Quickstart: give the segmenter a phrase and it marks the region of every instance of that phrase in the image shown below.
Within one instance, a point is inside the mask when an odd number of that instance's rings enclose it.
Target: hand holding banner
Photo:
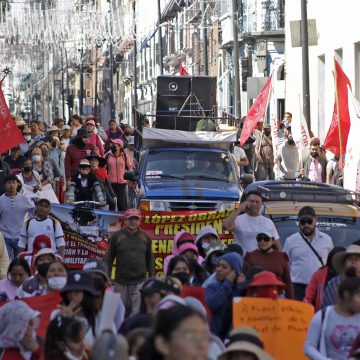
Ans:
[[[21,132],[18,128],[14,120],[11,115],[5,100],[4,95],[1,88],[2,82],[0,82],[0,136],[1,140],[0,145],[0,154],[5,152],[15,146],[23,142],[24,138]]]

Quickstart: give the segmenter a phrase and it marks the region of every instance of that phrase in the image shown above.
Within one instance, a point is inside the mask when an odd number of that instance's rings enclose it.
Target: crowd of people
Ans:
[[[36,120],[23,127],[24,143],[10,151],[9,158],[1,163],[3,193],[0,197],[0,359],[99,360],[115,359],[216,360],[271,360],[260,334],[252,327],[233,328],[233,297],[288,299],[311,304],[316,312],[310,324],[303,352],[312,360],[331,360],[360,359],[360,240],[345,248],[334,247],[332,238],[318,229],[316,211],[308,205],[300,209],[297,217],[298,231],[285,239],[281,239],[272,220],[262,215],[263,196],[258,191],[249,191],[238,208],[223,220],[223,228],[234,235],[234,243],[225,245],[214,227],[204,226],[196,235],[182,230],[174,235],[172,253],[164,261],[164,276],[156,277],[151,237],[141,227],[141,210],[127,207],[126,198],[127,184],[123,173],[135,165],[132,129],[119,127],[115,121],[109,121],[109,129],[103,131],[94,117],[88,117],[83,124],[81,118],[74,114],[68,126],[58,118],[46,132]],[[88,259],[81,270],[70,270],[64,261],[66,243],[61,225],[51,214],[51,201],[42,197],[34,204],[22,190],[26,184],[35,192],[49,184],[59,198],[71,203],[93,199],[113,210],[124,210],[124,226],[112,234],[105,258]],[[44,336],[38,336],[41,314],[21,300],[57,294],[60,302],[53,310]],[[326,180],[327,174],[319,157],[315,165],[311,160],[302,173],[311,180]],[[270,177],[272,162],[258,162],[255,172]],[[265,130],[261,136],[259,154],[269,155],[266,136]],[[203,296],[189,296],[185,291],[190,288],[201,288]],[[239,166],[245,167],[252,162],[239,151]],[[289,142],[291,132],[287,123],[282,132]],[[287,165],[288,174],[295,174]],[[315,147],[310,156],[315,159]],[[286,154],[281,161],[286,166]]]

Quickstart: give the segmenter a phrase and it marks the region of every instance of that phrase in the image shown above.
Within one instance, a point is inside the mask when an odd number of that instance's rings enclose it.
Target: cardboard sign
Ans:
[[[304,344],[309,324],[314,314],[314,310],[313,306],[299,301],[283,299],[247,298],[234,298],[233,303],[233,327],[250,326],[255,328],[260,334],[266,351],[278,360],[306,360],[307,358],[304,354]]]

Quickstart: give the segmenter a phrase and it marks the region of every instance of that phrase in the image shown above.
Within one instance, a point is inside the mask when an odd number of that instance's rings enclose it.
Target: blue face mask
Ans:
[[[36,162],[41,161],[41,155],[33,155],[32,158],[33,161]]]
[[[209,243],[203,243],[201,244],[202,248],[202,249],[207,250],[209,250],[207,249],[211,246],[210,245]]]

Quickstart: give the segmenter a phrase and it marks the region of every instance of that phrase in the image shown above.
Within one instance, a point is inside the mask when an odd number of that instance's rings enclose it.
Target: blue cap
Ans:
[[[243,257],[241,256],[237,253],[233,252],[230,252],[223,255],[218,259],[221,260],[225,260],[236,273],[239,274],[242,272],[243,262]]]

